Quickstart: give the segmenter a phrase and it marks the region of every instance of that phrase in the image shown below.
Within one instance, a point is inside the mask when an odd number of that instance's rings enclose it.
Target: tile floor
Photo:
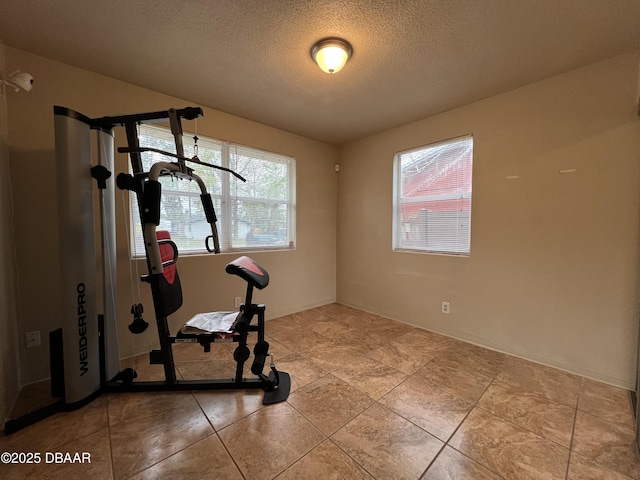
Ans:
[[[633,420],[628,392],[584,378],[444,337],[353,309],[335,304],[266,322],[267,335],[279,369],[291,373],[292,391],[287,402],[264,407],[261,391],[228,391],[116,394],[104,395],[80,410],[56,415],[12,435],[0,437],[0,452],[40,452],[44,460],[36,465],[0,465],[0,478],[99,479],[313,479],[378,479],[473,480],[524,479],[617,480],[640,479],[639,464],[633,442]],[[179,373],[185,378],[233,376],[230,344],[216,344],[208,355],[187,345],[175,346]],[[90,453],[91,463],[47,464],[45,452]],[[162,377],[162,368],[139,359],[136,366],[141,377],[152,379]]]

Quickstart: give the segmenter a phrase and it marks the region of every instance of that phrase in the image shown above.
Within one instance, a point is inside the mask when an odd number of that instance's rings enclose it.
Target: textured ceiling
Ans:
[[[277,0],[220,0],[216,1],[136,0],[1,0],[0,5],[0,39],[4,44],[69,64],[322,141],[340,144],[507,91],[581,66],[640,48],[640,0]],[[341,36],[353,44],[354,55],[343,71],[333,75],[324,74],[312,61],[309,52],[313,43],[324,36]]]

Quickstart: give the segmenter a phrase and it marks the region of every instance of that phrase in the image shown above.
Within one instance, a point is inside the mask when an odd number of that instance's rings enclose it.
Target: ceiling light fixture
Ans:
[[[351,56],[353,51],[352,46],[345,40],[335,37],[331,37],[322,39],[315,43],[311,49],[311,56],[318,65],[324,72],[332,74],[341,70],[347,62]]]

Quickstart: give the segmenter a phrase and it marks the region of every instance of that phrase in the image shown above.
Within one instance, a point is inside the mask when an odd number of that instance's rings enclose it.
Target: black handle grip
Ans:
[[[213,253],[220,253],[219,243],[218,240],[217,236],[211,235],[210,235],[206,237],[205,242],[205,246],[208,252]],[[210,240],[213,240],[213,247],[210,246]]]
[[[172,265],[176,263],[179,255],[178,247],[177,246],[172,240],[168,239],[160,239],[162,240],[158,240],[158,245],[163,245],[167,244],[168,245],[172,248],[173,252],[173,256],[170,260],[166,261],[165,260],[162,264],[163,269],[168,266]]]

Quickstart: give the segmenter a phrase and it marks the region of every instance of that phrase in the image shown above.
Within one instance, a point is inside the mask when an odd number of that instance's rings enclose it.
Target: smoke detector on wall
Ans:
[[[9,76],[8,80],[2,80],[2,83],[13,88],[17,92],[23,90],[28,93],[32,88],[34,80],[30,74],[17,70]]]

